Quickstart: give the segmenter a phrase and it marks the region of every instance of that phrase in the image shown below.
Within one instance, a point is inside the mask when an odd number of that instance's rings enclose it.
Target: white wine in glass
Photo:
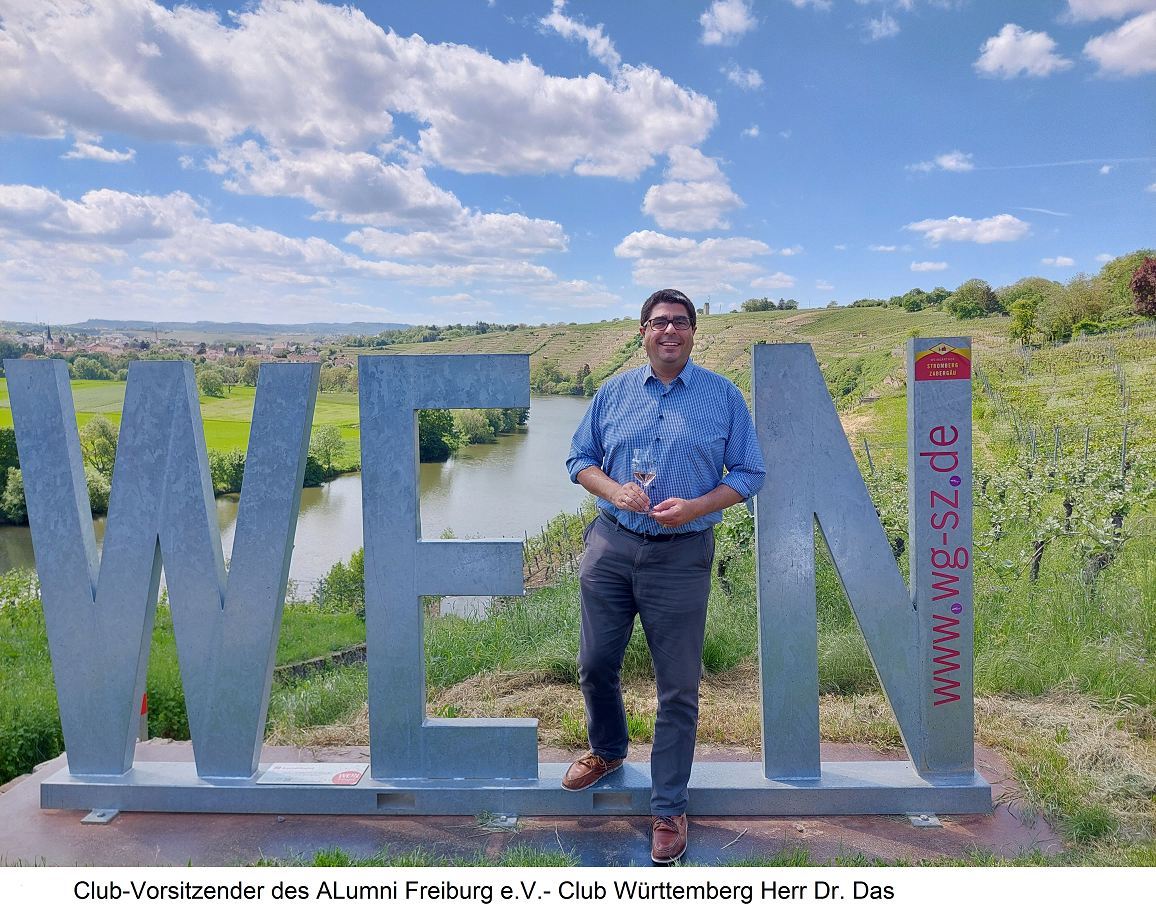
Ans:
[[[645,451],[638,449],[633,452],[632,471],[634,477],[645,491],[655,480],[657,472],[656,463],[653,455],[649,449]]]

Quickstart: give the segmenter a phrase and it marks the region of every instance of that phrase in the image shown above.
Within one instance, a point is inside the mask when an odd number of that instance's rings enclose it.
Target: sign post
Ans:
[[[911,597],[918,618],[921,654],[922,718],[924,741],[920,766],[925,774],[969,773],[974,767],[973,655],[972,428],[971,339],[954,338],[908,340],[908,476]]]

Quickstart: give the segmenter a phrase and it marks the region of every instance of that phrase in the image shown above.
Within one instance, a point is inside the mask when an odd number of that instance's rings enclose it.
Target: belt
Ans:
[[[599,513],[608,523],[615,527],[642,539],[654,542],[664,542],[686,537],[701,535],[701,530],[688,533],[653,534],[637,532],[624,525],[611,514],[603,509]]]

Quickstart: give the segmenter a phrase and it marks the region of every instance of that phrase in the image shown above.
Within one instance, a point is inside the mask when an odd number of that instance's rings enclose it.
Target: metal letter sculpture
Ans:
[[[40,786],[43,807],[212,812],[469,814],[483,811],[546,815],[649,812],[650,767],[631,763],[581,794],[560,789],[565,764],[538,763],[535,720],[427,718],[422,596],[522,594],[521,542],[422,540],[418,510],[418,409],[528,406],[528,356],[362,356],[359,365],[371,758],[369,775],[350,786],[264,784],[260,750],[316,391],[317,365],[262,365],[231,565],[226,579],[192,366],[167,362],[135,363],[130,370],[102,559],[98,566],[66,364],[58,361],[5,362],[68,755],[68,766]],[[770,474],[755,504],[764,763],[697,763],[692,771],[690,810],[699,814],[973,812],[990,810],[990,789],[972,763],[970,350],[966,338],[909,342],[908,367],[911,593],[903,582],[809,345],[756,345],[751,365],[755,424]],[[909,762],[831,763],[820,762],[814,544],[817,519],[912,758]],[[142,694],[163,557],[196,763],[133,763],[135,720]]]
[[[135,362],[127,385],[101,561],[99,566],[67,367],[63,361],[5,361],[70,773],[120,776],[132,766],[163,558],[197,772],[203,777],[249,778],[258,766],[318,378],[316,365],[261,365],[229,575],[227,579],[192,364],[167,361]]]

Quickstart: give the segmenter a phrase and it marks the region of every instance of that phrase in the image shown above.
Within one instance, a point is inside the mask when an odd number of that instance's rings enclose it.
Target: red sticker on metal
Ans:
[[[916,355],[914,380],[919,381],[962,380],[971,378],[970,348],[955,348],[943,342],[928,350],[920,352]]]
[[[361,779],[363,775],[363,771],[357,770],[348,770],[337,773],[333,777],[332,782],[336,785],[356,785]]]

